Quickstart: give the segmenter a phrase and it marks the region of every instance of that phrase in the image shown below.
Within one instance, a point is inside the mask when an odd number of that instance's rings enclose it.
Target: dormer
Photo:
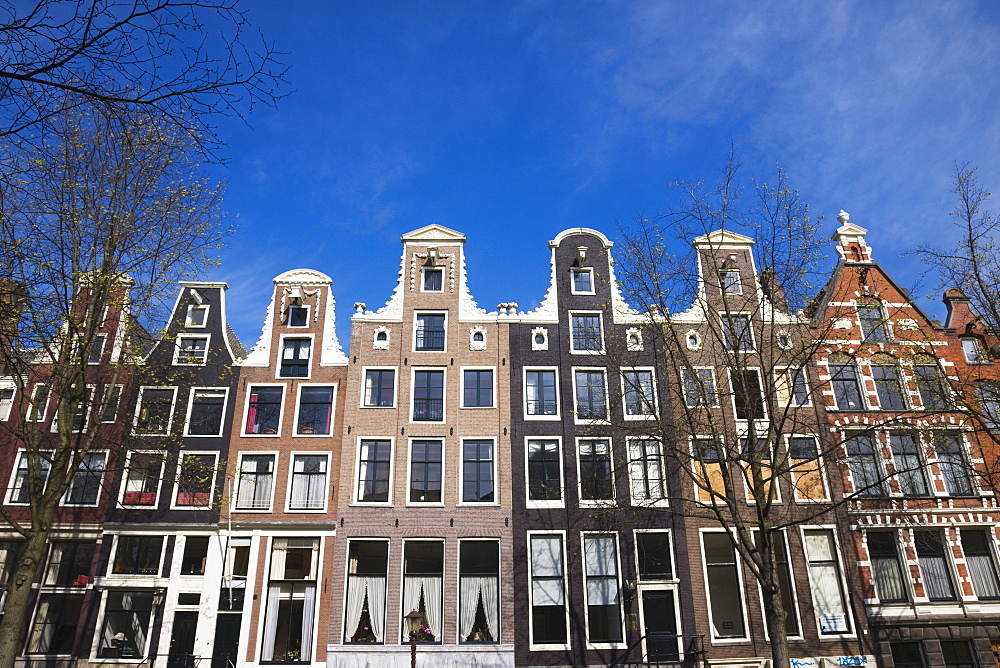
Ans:
[[[570,228],[559,233],[548,245],[553,252],[558,286],[568,286],[567,293],[574,295],[596,295],[609,281],[608,263],[609,253],[614,243],[598,231],[587,228]]]
[[[841,225],[830,238],[837,243],[836,250],[844,261],[856,263],[872,263],[871,249],[866,243],[867,230],[855,224],[849,223],[850,215],[842,209],[837,218]]]
[[[951,288],[945,291],[943,298],[948,311],[945,323],[946,328],[955,330],[959,336],[974,336],[980,333],[977,326],[977,318],[971,307],[971,301],[960,288]]]
[[[404,252],[402,272],[407,292],[454,294],[460,288],[464,263],[462,252],[466,237],[457,231],[435,224],[402,235],[401,240],[404,245]]]
[[[719,296],[752,295],[756,294],[755,279],[756,274],[751,249],[755,240],[728,230],[718,230],[695,238],[692,243],[697,252],[700,277],[708,298],[713,298]]]

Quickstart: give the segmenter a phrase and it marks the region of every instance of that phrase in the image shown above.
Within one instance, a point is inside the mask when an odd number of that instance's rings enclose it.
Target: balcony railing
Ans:
[[[413,408],[413,420],[418,421],[443,421],[443,399],[414,399]]]

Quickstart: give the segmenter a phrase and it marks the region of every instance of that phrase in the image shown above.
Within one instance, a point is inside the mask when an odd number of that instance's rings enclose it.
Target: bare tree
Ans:
[[[6,275],[3,321],[4,344],[0,350],[3,381],[15,390],[10,419],[0,423],[0,438],[17,457],[15,483],[18,504],[3,507],[3,514],[12,529],[25,540],[6,587],[6,608],[0,627],[0,666],[13,666],[23,634],[32,586],[50,532],[66,510],[59,505],[81,485],[92,484],[120,453],[129,429],[113,416],[135,362],[150,345],[145,328],[156,322],[177,281],[194,276],[216,262],[209,255],[229,232],[220,209],[222,188],[202,174],[197,163],[198,152],[189,135],[143,109],[110,117],[81,105],[40,122],[46,139],[36,143],[11,135],[0,147],[0,163],[8,176],[0,181],[0,274]],[[89,455],[101,450],[111,453],[99,461]]]
[[[158,114],[185,129],[207,149],[216,145],[211,122],[219,114],[243,115],[259,103],[272,104],[279,96],[285,68],[273,46],[252,29],[237,0],[40,0],[30,3],[2,0],[0,10],[0,136],[39,130],[36,126],[68,107],[84,104],[124,113],[144,109],[147,114]]]

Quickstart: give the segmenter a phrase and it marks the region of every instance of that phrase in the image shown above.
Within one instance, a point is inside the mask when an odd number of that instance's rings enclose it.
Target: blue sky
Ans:
[[[209,279],[228,281],[231,324],[248,347],[259,337],[273,276],[292,268],[312,267],[333,277],[341,341],[347,347],[353,302],[378,307],[389,298],[397,278],[401,234],[434,222],[466,233],[469,286],[481,307],[514,300],[527,309],[542,299],[548,282],[548,241],[565,227],[594,227],[615,238],[617,224],[667,208],[674,199],[667,182],[715,178],[733,142],[747,173],[770,175],[779,163],[831,234],[841,207],[867,229],[876,257],[904,284],[913,284],[919,261],[897,257],[919,242],[948,243],[951,175],[956,160],[977,163],[984,186],[1000,184],[1000,3],[990,2],[470,2],[325,2],[253,0],[245,3],[253,23],[287,55],[289,94],[275,109],[260,108],[249,118],[250,127],[229,119],[218,126],[230,164],[219,172],[228,182],[226,207],[239,227]],[[919,294],[939,294],[935,283],[927,281]],[[931,314],[944,315],[938,299],[926,305]]]

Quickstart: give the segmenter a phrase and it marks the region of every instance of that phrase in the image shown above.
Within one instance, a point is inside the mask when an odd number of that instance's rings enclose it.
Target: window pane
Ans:
[[[249,401],[247,411],[247,418],[245,430],[247,434],[276,434],[279,426],[282,405],[283,387],[277,386],[251,386],[249,393]]]
[[[492,540],[462,540],[460,544],[459,569],[460,582],[459,601],[459,642],[482,642],[491,643],[500,641],[499,592],[499,542]]]
[[[162,455],[149,453],[132,453],[129,460],[129,465],[123,498],[123,504],[130,505],[151,506],[155,505],[162,471]]]
[[[890,444],[893,456],[893,462],[896,469],[896,479],[900,487],[901,492],[906,496],[920,497],[929,495],[929,489],[920,452],[920,442],[915,434],[895,432],[890,434]]]
[[[709,602],[713,626],[713,638],[741,638],[746,636],[742,605],[742,597],[734,548],[728,535],[723,533],[702,533]]]
[[[115,557],[112,567],[112,575],[158,575],[163,540],[163,536],[123,535],[118,538]]]
[[[256,510],[269,509],[271,502],[271,493],[273,478],[274,455],[243,455],[241,463],[237,492],[236,508],[243,510]]]
[[[571,330],[573,345],[573,350],[582,351],[599,351],[603,349],[603,341],[600,315],[572,315],[571,320]]]
[[[300,392],[299,411],[297,423],[297,434],[306,434],[327,435],[331,433],[334,387],[302,387]]]
[[[578,445],[580,473],[580,486],[581,500],[614,500],[614,483],[612,475],[611,449],[609,441],[605,439],[581,440]]]
[[[463,374],[463,384],[464,388],[463,407],[493,407],[493,370],[465,370]]]
[[[588,638],[593,643],[620,642],[622,637],[621,609],[619,595],[617,548],[614,536],[606,535],[595,536],[591,535],[584,537],[587,612],[588,622]]]
[[[97,503],[102,486],[105,469],[106,453],[100,452],[88,452],[80,461],[79,468],[72,478],[66,496],[65,503],[77,505],[92,505]]]
[[[395,370],[367,370],[365,380],[365,406],[374,407],[393,407]]]
[[[555,440],[529,440],[527,446],[528,468],[528,499],[532,501],[557,501],[562,499],[560,464],[559,441]]]
[[[415,503],[441,503],[442,477],[442,442],[438,440],[415,440],[410,443],[411,453],[410,488],[409,501]]]
[[[417,314],[416,319],[416,332],[415,349],[419,351],[445,351],[445,314]]]
[[[526,375],[526,409],[528,415],[557,415],[558,411],[556,392],[556,380],[555,371],[543,370],[527,370]]]
[[[360,450],[358,496],[358,501],[379,502],[387,502],[389,498],[389,486],[391,443],[387,440],[362,440]]]
[[[578,419],[597,420],[607,419],[604,375],[604,371],[575,371],[576,399],[577,404],[576,413]]]
[[[180,470],[178,475],[176,505],[181,506],[188,506],[207,507],[211,502],[212,492],[215,475],[215,455],[209,454],[182,454]]]
[[[168,433],[175,390],[171,388],[143,388],[140,400],[140,406],[136,426],[137,433],[150,435]]]
[[[534,644],[563,644],[567,642],[566,607],[562,537],[558,535],[531,535],[530,540],[531,578],[531,622],[532,634],[531,639]]]
[[[669,536],[669,532],[644,532],[635,534],[637,547],[639,580],[667,580],[672,579],[672,571]]]
[[[625,411],[626,415],[640,416],[655,415],[655,401],[653,375],[652,371],[627,371],[623,373],[625,391],[624,395]]]
[[[462,442],[463,452],[463,491],[462,498],[463,502],[491,502],[495,501],[494,488],[493,461],[493,440],[466,440]]]
[[[443,382],[444,378],[444,371],[435,370],[431,371],[423,370],[414,371],[413,406],[413,421],[442,421],[444,417]]]
[[[821,635],[850,633],[850,628],[845,597],[841,586],[839,565],[832,532],[828,530],[811,530],[804,532],[805,548],[808,561],[808,575],[816,613],[819,619]]]
[[[304,378],[309,376],[309,364],[311,344],[311,339],[285,338],[283,342],[282,357],[279,373],[279,377],[297,377]]]
[[[991,547],[996,541],[992,540],[992,530],[968,529],[961,529],[961,540],[972,582],[974,592],[978,598],[991,600],[1000,598],[1000,583],[998,579],[996,565]]]
[[[325,505],[327,466],[327,455],[294,455],[291,488],[291,498],[289,504],[290,510],[311,510],[322,509]]]
[[[887,324],[884,312],[881,303],[873,300],[858,301],[857,310],[862,332],[863,339],[867,342],[886,342],[890,340],[888,333]]]
[[[722,316],[722,327],[724,343],[728,350],[748,352],[754,350],[753,338],[751,328],[750,317],[746,315],[730,315],[728,316]]]
[[[631,484],[632,499],[638,501],[654,501],[666,498],[666,488],[664,474],[663,461],[660,442],[655,439],[632,439],[628,441],[629,447],[629,469]]]
[[[888,532],[869,532],[867,536],[867,544],[877,593],[880,601],[884,603],[895,602],[904,602],[908,600],[907,585],[908,580],[904,580],[903,570],[896,543],[896,534]]]
[[[194,389],[188,431],[189,435],[217,435],[221,433],[226,392],[225,390]]]
[[[766,413],[764,407],[759,375],[756,370],[749,370],[741,371],[731,370],[730,375],[732,380],[735,404],[736,416],[737,420],[757,420],[766,419]]]
[[[348,574],[347,593],[344,611],[344,630],[345,642],[370,643],[384,642],[386,595],[386,578],[388,563],[388,541],[350,541],[348,552]]]

